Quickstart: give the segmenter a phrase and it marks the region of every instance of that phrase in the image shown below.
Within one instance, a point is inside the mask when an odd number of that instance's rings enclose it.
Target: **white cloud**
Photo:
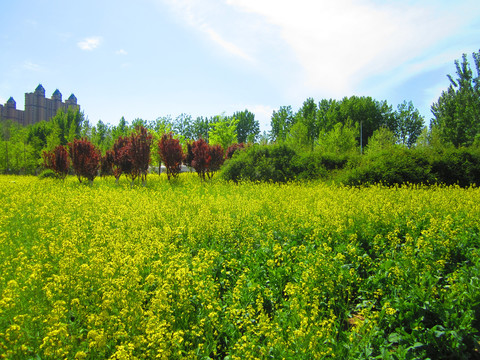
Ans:
[[[443,52],[435,48],[440,42],[450,37],[474,16],[468,13],[476,13],[471,8],[467,11],[467,5],[472,6],[472,2],[442,5],[436,2],[428,1],[413,5],[409,2],[379,2],[350,0],[322,1],[303,0],[291,1],[265,0],[227,0],[227,3],[240,11],[261,16],[273,27],[278,28],[281,37],[293,52],[305,75],[303,85],[313,89],[326,89],[334,95],[346,95],[352,93],[360,83],[371,76],[389,72],[397,69],[404,64],[409,63],[409,67],[403,67],[401,77],[413,70],[418,72],[431,65],[431,61],[425,61],[424,57],[431,51]],[[420,62],[416,62],[416,58],[423,58]]]
[[[96,48],[101,44],[102,40],[103,39],[99,36],[93,36],[84,39],[78,42],[77,45],[81,50],[90,51],[94,50]]]
[[[254,61],[253,57],[247,51],[244,46],[240,46],[236,41],[228,38],[232,31],[227,31],[234,19],[226,16],[224,12],[227,8],[216,1],[208,0],[199,1],[189,0],[162,0],[173,10],[174,14],[189,26],[194,28],[204,34],[212,41],[226,52],[234,56],[250,62]]]
[[[24,61],[23,66],[24,69],[31,71],[40,71],[42,69],[40,65],[37,64],[30,61]]]
[[[118,50],[116,52],[117,55],[126,55],[128,54],[126,50],[122,49]]]

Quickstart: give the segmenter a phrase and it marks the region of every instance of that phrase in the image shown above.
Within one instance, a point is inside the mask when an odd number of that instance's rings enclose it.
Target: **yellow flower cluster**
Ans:
[[[75,180],[67,178],[64,182],[30,177],[0,176],[0,358],[143,359],[226,358],[237,359],[279,358],[314,359],[349,357],[367,346],[373,334],[401,313],[401,305],[396,299],[415,284],[425,287],[436,300],[441,296],[443,283],[431,283],[421,274],[450,274],[446,285],[455,288],[455,271],[463,260],[459,250],[480,226],[480,190],[438,187],[354,188],[313,183],[267,184],[232,184],[216,180],[205,184],[189,173],[172,183],[158,177],[150,179],[147,187],[132,187],[128,184],[115,185],[112,179],[97,181],[91,186],[79,186]]]

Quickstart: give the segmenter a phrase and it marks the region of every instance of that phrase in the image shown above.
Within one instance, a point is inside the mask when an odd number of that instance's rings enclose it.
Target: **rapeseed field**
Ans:
[[[162,176],[150,176],[146,187],[130,185],[126,180],[116,185],[114,179],[99,179],[91,186],[80,185],[75,178],[60,180],[7,176],[0,176],[0,359],[250,359],[471,359],[478,358],[480,318],[480,190],[476,188],[407,186],[401,187],[347,187],[317,183],[291,183],[287,184],[203,182],[194,174],[184,174],[171,183]]]

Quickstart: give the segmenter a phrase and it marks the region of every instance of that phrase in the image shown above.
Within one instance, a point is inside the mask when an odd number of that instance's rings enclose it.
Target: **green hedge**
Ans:
[[[394,146],[361,156],[337,154],[323,154],[317,151],[309,152],[299,152],[284,144],[256,145],[235,154],[232,159],[228,160],[222,170],[222,175],[224,179],[237,182],[242,180],[257,181],[285,182],[296,180],[333,179],[348,185],[355,185],[381,183],[388,185],[408,183],[415,184],[427,184],[440,183],[449,185],[456,184],[463,187],[480,183],[480,150],[476,148],[444,149],[435,151],[431,149],[410,149],[400,146]]]

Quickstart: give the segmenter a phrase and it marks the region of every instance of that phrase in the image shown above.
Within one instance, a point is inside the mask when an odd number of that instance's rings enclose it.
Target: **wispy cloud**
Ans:
[[[116,54],[119,55],[127,55],[128,53],[127,51],[123,49],[120,49],[116,51]]]
[[[94,50],[95,48],[99,47],[102,41],[102,37],[98,36],[91,36],[93,37],[88,37],[78,42],[77,45],[81,50],[90,51]]]
[[[36,71],[34,72],[40,71],[42,70],[41,66],[37,64],[30,61],[24,61],[23,64],[23,68],[30,71]]]
[[[253,63],[254,59],[243,46],[239,45],[236,41],[228,38],[226,28],[231,25],[232,18],[226,18],[222,16],[221,11],[227,9],[216,1],[206,0],[201,1],[185,0],[163,0],[174,12],[184,22],[195,29],[206,35],[209,40],[213,42],[225,51],[234,56]]]
[[[353,93],[357,86],[371,76],[398,70],[405,76],[413,71],[418,72],[433,64],[424,58],[431,54],[437,61],[445,57],[437,55],[446,49],[437,46],[461,31],[462,26],[475,19],[474,15],[480,11],[480,5],[467,0],[460,3],[452,3],[427,1],[416,3],[340,0],[332,2],[301,0],[293,2],[270,0],[261,1],[253,0],[227,0],[227,3],[240,11],[261,16],[273,27],[278,29],[281,37],[293,52],[305,75],[304,84],[314,89],[326,89],[334,95],[344,95]]]

